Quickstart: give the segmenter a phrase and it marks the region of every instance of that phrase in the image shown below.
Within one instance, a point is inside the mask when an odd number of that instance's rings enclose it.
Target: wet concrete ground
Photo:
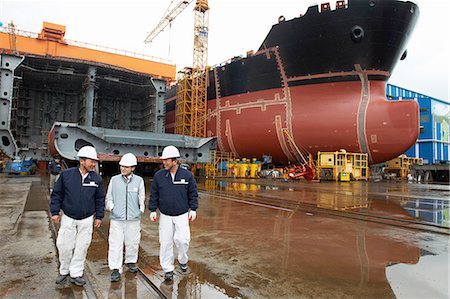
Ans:
[[[42,210],[36,210],[31,206],[24,211],[25,205],[31,191],[35,191],[34,186],[40,186],[40,177],[0,177],[0,274],[0,298],[58,298],[59,293],[54,287],[54,282],[57,272],[57,261],[56,252],[50,230],[47,213]]]
[[[158,225],[149,220],[147,210],[142,222],[142,238],[139,264],[168,298],[418,298],[449,298],[449,186],[400,183],[309,183],[300,182],[211,180],[199,183],[201,190],[197,220],[191,224],[190,270],[185,274],[177,271],[173,284],[162,283],[162,273],[159,263]],[[39,212],[25,212],[21,219],[11,207],[19,209],[34,178],[16,178],[0,177],[0,204],[4,206],[0,212],[1,236],[3,241],[2,248],[0,297],[11,298],[82,298],[87,296],[83,289],[67,285],[62,288],[55,287],[54,280],[57,273],[57,258],[47,219]],[[111,284],[109,280],[110,272],[107,266],[107,247],[105,239],[109,222],[105,219],[104,225],[94,233],[94,239],[88,254],[87,271],[96,297],[113,298],[151,298],[152,293],[139,277],[126,271],[122,276],[121,282]],[[34,276],[20,280],[27,268]],[[3,191],[13,187],[16,192]],[[13,229],[20,219],[18,230]]]

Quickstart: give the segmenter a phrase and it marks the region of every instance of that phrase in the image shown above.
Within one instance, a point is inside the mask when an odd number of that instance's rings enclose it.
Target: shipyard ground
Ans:
[[[48,219],[47,179],[36,176],[12,176],[0,175],[0,274],[0,298],[328,298],[449,298],[449,185],[425,185],[402,182],[332,182],[314,183],[265,180],[212,180],[199,183],[200,191],[198,218],[191,226],[190,269],[185,275],[177,270],[173,283],[164,283],[158,260],[158,224],[149,221],[148,210],[142,222],[142,236],[138,275],[125,271],[120,282],[111,284],[107,260],[108,216],[99,230],[95,230],[93,241],[89,250],[85,273],[89,283],[83,288],[68,283],[58,287],[53,280],[57,277],[58,261],[54,238],[55,229]]]

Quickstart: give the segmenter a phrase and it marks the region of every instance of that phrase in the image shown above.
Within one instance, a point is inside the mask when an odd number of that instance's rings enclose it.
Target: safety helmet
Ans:
[[[97,153],[94,147],[90,146],[83,146],[78,152],[77,157],[82,158],[86,158],[94,160],[98,160]]]
[[[123,155],[119,163],[119,165],[124,166],[132,167],[137,165],[137,159],[135,155],[131,153],[127,153]]]
[[[178,158],[180,157],[180,153],[178,149],[174,146],[173,145],[169,145],[164,148],[162,154],[161,159]]]

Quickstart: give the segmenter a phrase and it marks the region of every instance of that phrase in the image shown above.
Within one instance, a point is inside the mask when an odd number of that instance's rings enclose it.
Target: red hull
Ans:
[[[258,158],[265,154],[272,156],[274,161],[285,162],[295,160],[294,152],[282,131],[286,129],[291,133],[297,145],[314,154],[318,151],[333,151],[344,149],[350,152],[368,152],[371,164],[387,161],[405,152],[415,143],[419,133],[419,109],[416,101],[386,101],[385,81],[366,81],[366,85],[358,81],[351,82],[326,83],[274,89],[236,95],[208,101],[207,136],[218,136],[218,150],[236,153],[237,157]],[[167,131],[173,133],[174,111],[170,111],[166,116]]]

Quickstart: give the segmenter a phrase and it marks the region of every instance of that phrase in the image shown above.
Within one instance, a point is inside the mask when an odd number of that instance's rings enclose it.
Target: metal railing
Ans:
[[[148,60],[169,64],[173,64],[171,60],[140,53],[110,47],[84,42],[77,41],[73,40],[65,39],[63,40],[69,45],[105,52],[115,54],[131,57]],[[15,34],[18,36],[22,36],[30,38],[38,39],[40,34],[32,32],[23,30],[15,29]],[[0,32],[10,34],[9,28],[5,27],[0,27]]]

